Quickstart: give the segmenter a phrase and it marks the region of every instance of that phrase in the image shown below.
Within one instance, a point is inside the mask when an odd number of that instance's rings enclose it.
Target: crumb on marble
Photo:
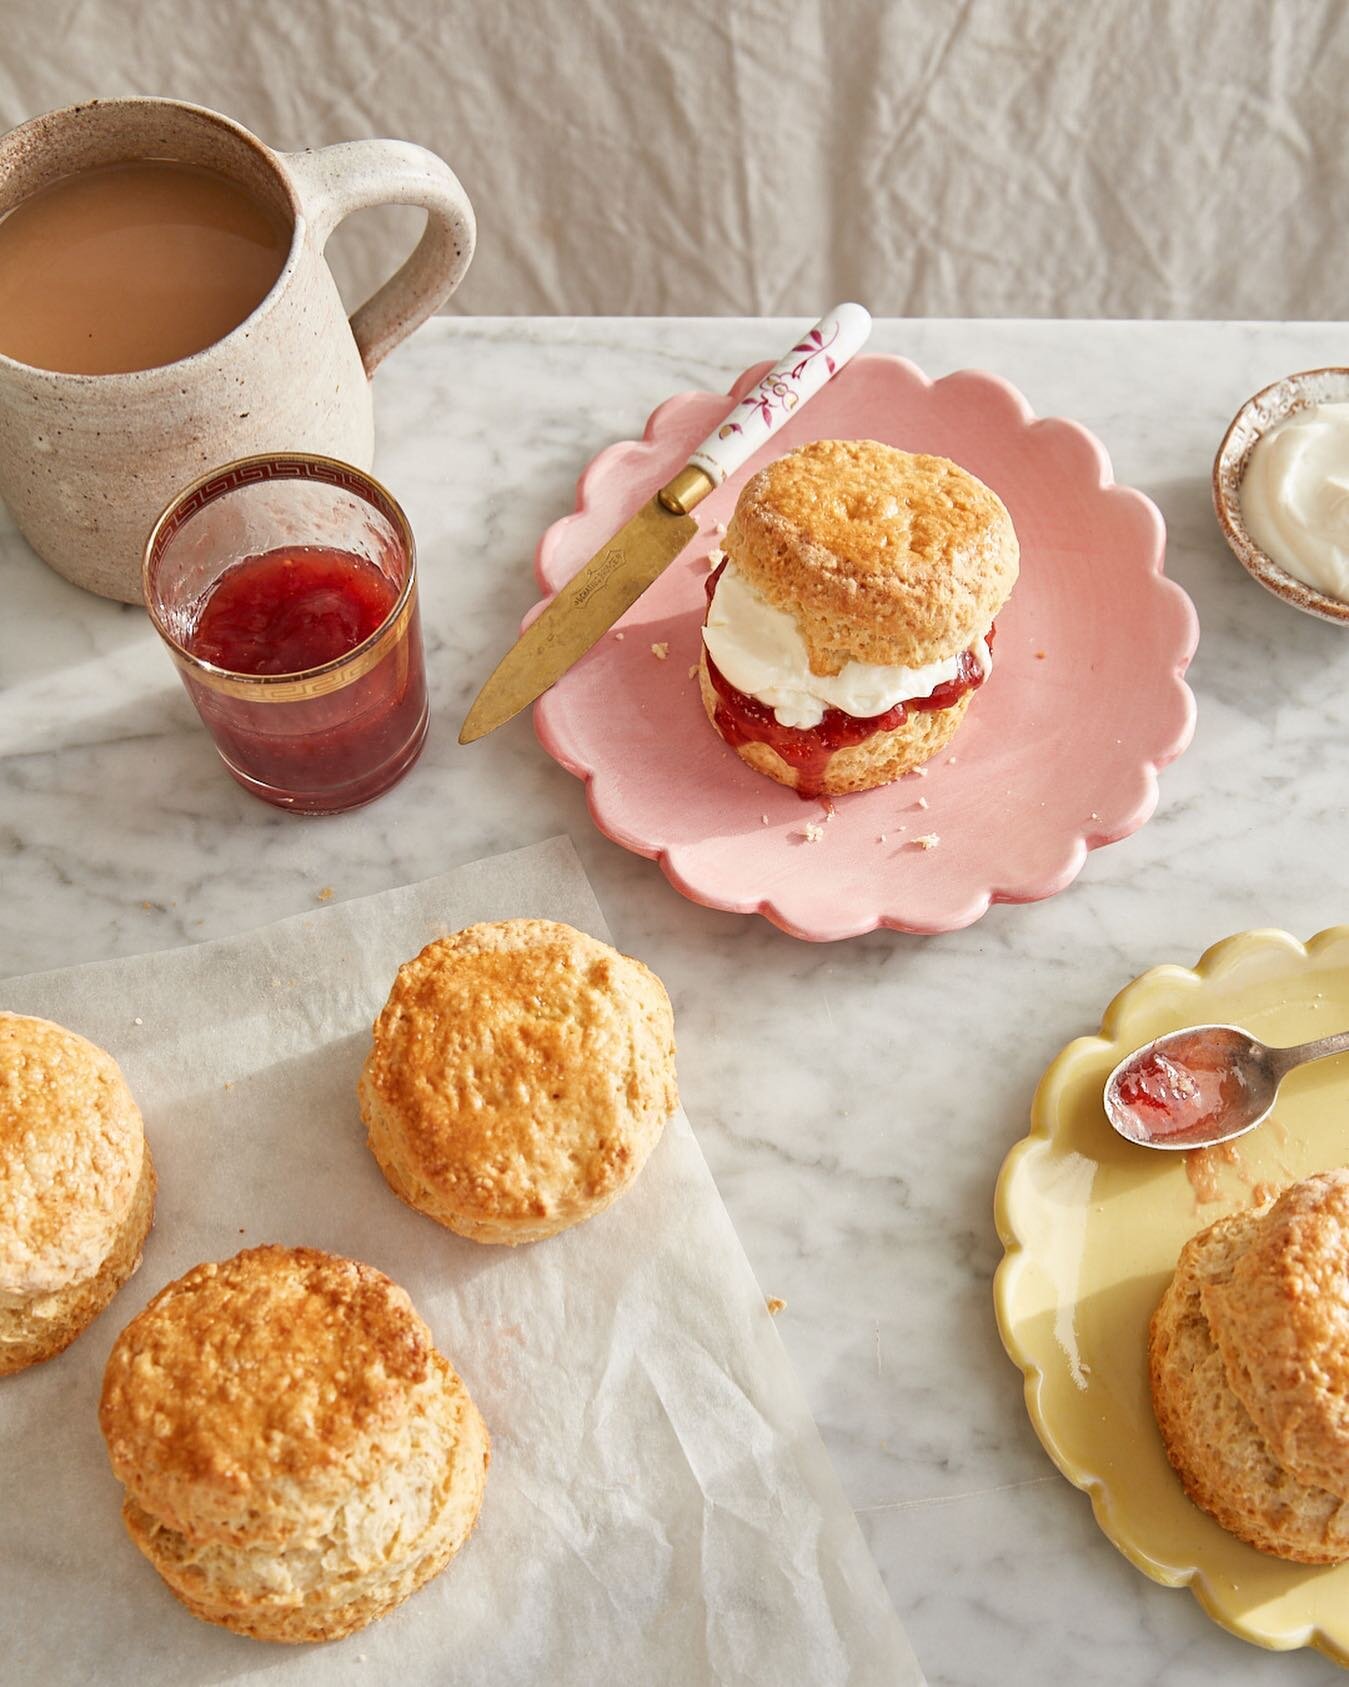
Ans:
[[[953,754],[946,758],[947,761],[947,765],[955,765],[957,761],[957,757]]]
[[[650,647],[652,653],[658,660],[663,661],[667,659],[669,654],[669,645],[668,641],[663,641],[659,642],[653,642]]]
[[[698,663],[690,664],[688,671],[688,678],[693,679],[697,677],[699,670]]]
[[[1046,659],[1046,652],[1043,650],[1037,650],[1035,653],[1035,660],[1042,660]]]
[[[916,802],[915,806],[920,809],[926,810],[930,806],[927,797],[920,797]]]
[[[142,1016],[136,1015],[133,1020],[133,1023],[138,1026],[142,1026],[144,1022]]]
[[[332,900],[335,893],[332,886],[325,886],[316,893],[316,900],[321,903],[325,903]]]
[[[230,1080],[224,1081],[223,1088],[227,1091],[232,1090],[234,1086],[234,1081]]]
[[[727,531],[727,523],[718,521],[714,527],[714,532],[717,537],[724,537]]]
[[[887,840],[887,834],[883,832],[884,833],[879,834],[877,841],[883,845]]]
[[[940,836],[934,832],[914,837],[912,841],[915,846],[926,851],[936,848],[940,843]]]
[[[1089,818],[1093,820],[1098,820],[1100,817],[1098,811],[1090,811]]]
[[[814,844],[822,841],[824,834],[824,825],[814,822],[807,822],[801,835],[806,842]]]
[[[920,764],[909,770],[909,773],[917,777],[926,777],[928,772],[926,764]]]
[[[761,824],[765,825],[769,825],[769,815],[766,813],[761,813]]]
[[[620,641],[624,640],[625,635],[623,631],[619,630],[614,633],[615,640]]]
[[[780,1297],[771,1296],[766,1298],[766,1306],[769,1313],[775,1317],[785,1310],[788,1303]]]

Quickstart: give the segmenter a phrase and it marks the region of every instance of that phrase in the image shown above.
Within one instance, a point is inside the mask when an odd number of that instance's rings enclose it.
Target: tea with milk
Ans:
[[[284,267],[293,230],[279,211],[212,169],[166,161],[148,160],[98,166],[66,176],[27,197],[0,220],[0,352],[31,367],[76,374],[124,373],[172,363],[215,343],[248,317],[269,292]]]

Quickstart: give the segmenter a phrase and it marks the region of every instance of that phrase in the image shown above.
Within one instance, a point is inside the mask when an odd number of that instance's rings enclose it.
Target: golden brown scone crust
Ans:
[[[1258,1549],[1295,1562],[1332,1564],[1349,1558],[1349,1507],[1339,1495],[1301,1481],[1277,1461],[1233,1387],[1204,1309],[1214,1291],[1225,1291],[1246,1252],[1258,1241],[1269,1205],[1221,1220],[1190,1240],[1182,1251],[1175,1274],[1151,1321],[1148,1368],[1154,1410],[1170,1460],[1191,1499],[1234,1535]]]
[[[998,614],[1018,577],[1019,547],[1009,514],[997,495],[971,474],[943,457],[910,454],[871,440],[811,442],[763,468],[743,488],[723,543],[727,555],[769,602],[797,617],[814,673],[836,675],[848,660],[919,668],[971,648]]]
[[[93,1277],[50,1294],[0,1299],[0,1376],[13,1373],[58,1355],[101,1313],[141,1264],[144,1245],[153,1221],[157,1177],[147,1143],[143,1155],[139,1182],[130,1209],[109,1253]]]
[[[1233,1387],[1277,1461],[1301,1481],[1349,1500],[1349,1170],[1339,1169],[1312,1176],[1286,1190],[1228,1277],[1208,1287],[1203,1308]]]
[[[258,1638],[295,1642],[338,1638],[385,1614],[444,1566],[470,1533],[480,1509],[490,1451],[486,1430],[468,1394],[401,1288],[372,1267],[313,1250],[268,1246],[196,1268],[165,1288],[123,1332],[109,1358],[99,1415],[114,1470],[127,1489],[123,1515],[130,1534],[176,1595],[199,1617]]]
[[[113,1057],[83,1037],[47,1020],[0,1012],[0,1295],[51,1294],[95,1275],[120,1235],[140,1181],[144,1139],[141,1114]]]
[[[974,693],[966,692],[945,710],[914,711],[895,729],[878,732],[857,744],[833,751],[821,776],[811,782],[810,795],[836,795],[876,788],[894,781],[937,754],[949,742],[960,725]],[[731,746],[744,763],[779,783],[796,789],[800,781],[800,772],[766,743],[753,742]],[[718,698],[707,668],[706,649],[700,653],[699,684],[701,699],[709,720],[718,731],[716,713]]]
[[[12,1374],[61,1352],[99,1314],[137,1266],[153,1216],[155,1179],[138,1107],[113,1057],[83,1037],[47,1020],[0,1012],[0,1375]]]
[[[460,1235],[482,1242],[512,1244],[539,1240],[600,1212],[636,1177],[677,1105],[672,1011],[662,983],[641,963],[566,925],[534,919],[480,924],[433,943],[402,967],[376,1024],[357,1090],[371,1148],[395,1194]]]

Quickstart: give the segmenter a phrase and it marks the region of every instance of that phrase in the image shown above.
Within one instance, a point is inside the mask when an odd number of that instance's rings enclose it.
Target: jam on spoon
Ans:
[[[1193,1149],[1229,1141],[1259,1124],[1271,1113],[1282,1077],[1299,1065],[1349,1051],[1349,1031],[1287,1048],[1266,1047],[1240,1028],[1226,1025],[1194,1026],[1162,1037],[1131,1054],[1115,1067],[1105,1085],[1104,1100],[1108,1120],[1117,1133],[1138,1145],[1162,1149]]]

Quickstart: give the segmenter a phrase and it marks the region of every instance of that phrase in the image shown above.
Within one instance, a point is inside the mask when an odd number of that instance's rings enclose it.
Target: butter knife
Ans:
[[[863,306],[845,302],[824,316],[739,402],[728,418],[696,449],[685,466],[612,536],[524,631],[479,692],[460,730],[459,743],[474,742],[509,720],[536,699],[591,648],[681,553],[698,529],[690,511],[742,465],[861,348],[869,334],[872,320]]]

